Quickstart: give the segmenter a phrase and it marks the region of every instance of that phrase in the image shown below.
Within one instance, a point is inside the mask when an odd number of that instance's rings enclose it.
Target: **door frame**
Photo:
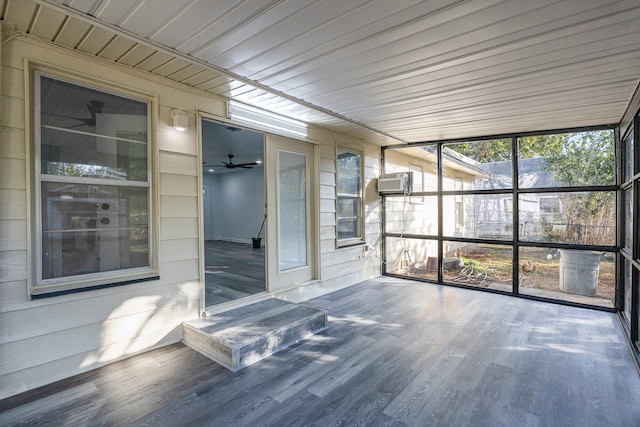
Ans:
[[[202,120],[208,120],[220,123],[226,123],[241,128],[262,133],[264,137],[265,173],[265,200],[269,201],[269,174],[267,157],[270,150],[270,136],[286,138],[296,144],[305,144],[312,149],[312,157],[309,162],[310,169],[308,178],[310,182],[309,191],[309,205],[310,213],[309,238],[313,239],[310,245],[311,253],[308,254],[308,263],[313,272],[311,282],[320,281],[320,248],[320,175],[320,151],[317,143],[308,139],[297,139],[290,136],[276,134],[262,129],[235,122],[227,118],[201,110],[196,110],[197,158],[198,165],[202,165],[202,152],[203,148],[202,133]],[[204,215],[203,172],[200,166],[197,173],[198,202],[198,232],[199,248],[198,261],[200,292],[200,316],[205,316],[239,307],[273,297],[273,293],[305,285],[307,283],[298,283],[285,287],[274,289],[270,283],[269,258],[268,250],[265,251],[265,292],[223,303],[207,308],[205,304],[205,264]],[[275,217],[274,208],[267,203],[266,209],[267,217]],[[268,245],[272,238],[266,229],[264,235],[264,244]]]

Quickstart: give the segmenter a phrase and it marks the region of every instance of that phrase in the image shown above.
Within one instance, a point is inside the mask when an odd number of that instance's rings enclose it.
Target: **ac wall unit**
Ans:
[[[395,193],[399,192],[405,194],[409,194],[410,190],[411,178],[411,172],[404,172],[400,173],[397,173],[380,175],[378,179],[378,193]]]

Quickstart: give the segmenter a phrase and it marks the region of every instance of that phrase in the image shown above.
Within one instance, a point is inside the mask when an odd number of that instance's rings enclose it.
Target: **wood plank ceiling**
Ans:
[[[15,30],[176,81],[223,97],[248,103],[383,144],[421,141],[618,123],[640,79],[640,0],[323,0],[0,0],[3,22],[16,26]]]

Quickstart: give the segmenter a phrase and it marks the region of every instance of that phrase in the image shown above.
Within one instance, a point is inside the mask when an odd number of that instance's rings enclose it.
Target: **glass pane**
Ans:
[[[443,190],[507,189],[512,187],[512,143],[510,139],[484,141],[448,144],[443,145]],[[463,188],[458,188],[461,181]]]
[[[437,197],[433,196],[429,196],[425,197],[425,203],[421,204],[416,204],[410,203],[410,197],[406,196],[394,196],[384,198],[385,220],[385,232],[390,233],[413,235],[422,235],[435,236],[438,232],[438,220]]]
[[[143,142],[147,141],[147,103],[115,95],[94,89],[42,76],[40,80],[40,100],[41,126],[61,128],[69,131],[96,134],[121,138],[125,138],[119,132],[125,132],[129,134],[128,138]]]
[[[338,239],[356,238],[360,236],[360,221],[359,212],[361,211],[360,204],[360,197],[338,196],[337,210],[338,224]]]
[[[624,298],[624,308],[623,313],[624,317],[627,321],[628,325],[632,324],[631,323],[632,297],[632,263],[628,260],[624,259],[624,274],[623,278]]]
[[[147,189],[60,183],[42,183],[42,221],[43,235],[42,254],[43,258],[42,269],[43,279],[72,276],[80,274],[95,273],[129,268],[149,266],[149,238],[148,193]]]
[[[625,162],[624,167],[625,173],[625,177],[624,182],[629,181],[634,174],[634,148],[633,131],[631,131],[630,135],[624,143],[625,157]]]
[[[385,150],[384,170],[386,174],[393,173],[413,171],[413,182],[412,191],[423,191],[425,192],[437,190],[437,148],[434,144],[429,146],[421,146],[389,149]],[[416,181],[417,182],[422,184],[422,190],[415,186]]]
[[[444,281],[447,282],[511,292],[512,288],[512,246],[485,244],[478,244],[444,241],[443,246],[445,255],[443,267],[444,271]]]
[[[633,245],[633,232],[634,230],[632,220],[633,222],[633,201],[632,197],[633,193],[631,189],[623,191],[624,197],[625,219],[624,217],[623,226],[625,231],[624,236],[625,236],[624,247],[628,249],[631,253]]]
[[[528,241],[568,243],[594,245],[615,245],[615,222],[615,192],[585,192],[583,193],[560,193],[524,194],[519,196],[519,203],[520,239]]]
[[[282,271],[307,265],[307,227],[306,160],[306,156],[301,154],[283,151],[278,151],[278,219],[279,269]]]
[[[518,180],[520,188],[533,188],[596,185],[615,185],[615,161],[614,132],[609,130],[524,137],[518,140],[518,170],[519,176]]]
[[[631,311],[636,314],[636,318],[637,324],[640,325],[640,298],[636,298],[637,303],[635,309]],[[637,330],[637,335],[634,337],[631,338],[636,342],[636,345],[640,344],[640,326]],[[637,278],[637,274],[636,272],[636,276]]]
[[[438,264],[437,240],[417,239],[390,237],[385,237],[385,246],[386,272],[389,273],[432,280],[437,280]]]
[[[542,297],[607,307],[611,307],[615,292],[615,258],[611,253],[604,254],[600,252],[569,249],[557,249],[528,247],[520,249],[519,276],[520,293]]]
[[[122,137],[127,139],[119,140],[99,137],[92,135],[72,133],[55,129],[43,128],[41,134],[41,173],[62,176],[101,178],[121,180],[147,181],[147,144],[131,140],[134,135],[127,133],[119,133]]]
[[[79,275],[142,267],[148,267],[149,263],[148,254],[148,242],[147,228],[141,227],[131,227],[131,230],[121,230],[83,231],[62,233],[58,232],[44,233],[43,238],[43,268],[42,275],[44,280]]]
[[[497,195],[475,195],[443,196],[443,236],[456,237],[513,240],[513,197],[509,194],[499,194]]]
[[[361,158],[360,154],[349,152],[339,148],[337,151],[337,193],[342,194],[360,195],[361,189]]]

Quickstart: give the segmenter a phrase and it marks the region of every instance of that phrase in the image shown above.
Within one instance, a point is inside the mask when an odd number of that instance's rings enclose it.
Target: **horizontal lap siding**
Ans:
[[[0,398],[80,373],[132,354],[175,342],[180,339],[180,322],[198,317],[200,298],[200,282],[199,153],[195,111],[199,110],[224,117],[225,105],[220,100],[179,85],[29,39],[15,38],[2,47],[2,77],[0,163],[0,341]],[[30,172],[28,134],[25,130],[25,58],[33,59],[103,83],[137,90],[157,97],[154,161],[156,168],[157,199],[154,204],[158,226],[159,280],[34,300],[28,297],[28,257],[30,220],[27,201]],[[380,209],[375,181],[379,173],[379,147],[313,127],[319,142],[318,154],[319,276],[299,297],[305,300],[379,275]],[[335,138],[345,138],[337,142],[363,150],[365,184],[364,199],[366,243],[371,250],[365,251],[363,245],[339,249],[335,247],[336,228],[335,209]],[[189,114],[189,129],[181,134],[170,126],[170,110],[180,107]]]
[[[198,317],[200,299],[198,225],[198,145],[195,127],[184,133],[178,133],[169,125],[171,109],[177,106],[187,109],[186,95],[174,86],[161,84],[124,70],[106,67],[76,55],[18,38],[3,46],[2,69],[2,140],[0,144],[0,374],[0,398],[88,370],[141,351],[179,341],[181,321]],[[159,101],[155,157],[157,161],[157,206],[160,280],[35,300],[28,298],[28,233],[27,188],[31,165],[27,162],[28,144],[25,128],[25,58],[37,58],[46,63],[110,84],[133,88],[157,96]],[[198,104],[188,108],[192,111],[213,101],[197,98]]]
[[[320,288],[331,289],[344,287],[375,276],[379,274],[379,258],[376,250],[365,250],[364,245],[350,247],[336,248],[336,234],[337,230],[336,217],[336,150],[337,146],[351,147],[362,152],[364,167],[363,173],[364,179],[364,215],[365,225],[364,229],[367,248],[378,248],[380,241],[380,229],[379,200],[376,184],[376,180],[379,174],[380,155],[380,148],[357,140],[341,136],[337,141],[335,137],[325,139],[335,142],[321,144],[319,150],[320,206],[320,245],[321,281]]]
[[[2,238],[0,241],[0,251],[23,250],[27,250],[27,241],[26,234],[27,220],[2,220],[0,223],[0,235]]]
[[[177,328],[173,327],[155,331],[147,335],[142,335],[130,340],[124,340],[112,345],[104,345],[97,349],[92,349],[67,356],[6,374],[2,378],[2,393],[33,388],[34,385],[50,383],[76,374],[90,370],[131,354],[139,353],[152,348],[172,344],[179,339],[176,333]],[[39,341],[36,345],[41,346],[44,341]]]
[[[27,250],[5,250],[0,252],[0,283],[8,281],[26,280],[27,270],[26,264],[27,264]]]

